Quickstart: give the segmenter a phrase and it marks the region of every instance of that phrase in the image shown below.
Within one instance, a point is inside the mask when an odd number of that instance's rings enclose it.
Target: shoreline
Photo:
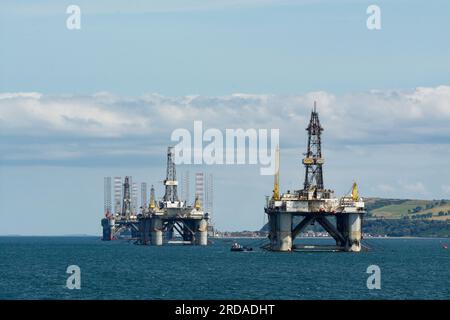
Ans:
[[[366,237],[361,240],[376,239],[450,239],[450,237],[420,237],[408,236],[396,237],[387,236],[383,237]],[[245,237],[239,236],[241,237],[218,237],[214,238],[210,237],[212,239],[267,239],[267,237]],[[295,239],[334,239],[331,237],[298,237]]]
[[[101,238],[101,235],[0,235],[0,238],[15,238],[13,237],[22,238],[46,238],[44,237],[51,238],[55,238],[59,237],[64,238]],[[443,239],[450,240],[450,237],[427,237],[405,236],[396,237],[388,236],[383,236],[381,237],[365,237],[361,240],[376,239]],[[207,237],[210,239],[259,239],[257,240],[267,239],[267,237],[255,237],[238,236],[234,237]],[[295,239],[334,239],[331,237],[316,237],[298,237]],[[127,240],[126,238],[121,240]]]

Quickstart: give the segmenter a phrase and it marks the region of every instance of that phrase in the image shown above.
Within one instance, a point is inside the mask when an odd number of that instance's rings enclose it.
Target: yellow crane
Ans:
[[[155,196],[154,189],[153,185],[151,186],[150,201],[149,208],[152,209],[154,209],[156,205],[155,202]]]
[[[194,205],[195,209],[200,210],[201,208],[201,203],[199,198],[198,195],[195,199],[195,203]]]
[[[272,200],[278,200],[280,199],[279,188],[279,163],[280,161],[279,156],[280,158],[279,151],[279,146],[277,145],[275,152],[275,165],[274,184]]]
[[[359,194],[357,184],[358,183],[354,182],[352,188],[352,192],[351,194],[353,201],[358,201],[360,197],[359,198]]]

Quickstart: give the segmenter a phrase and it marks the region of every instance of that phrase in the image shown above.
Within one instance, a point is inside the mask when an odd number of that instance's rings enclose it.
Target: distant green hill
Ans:
[[[365,202],[368,213],[367,217],[370,218],[399,219],[405,218],[406,219],[420,219],[443,220],[450,219],[450,200],[443,199],[441,200],[426,200],[404,199],[369,198],[365,198]]]
[[[365,234],[376,235],[384,235],[392,237],[403,237],[407,236],[414,237],[450,237],[450,220],[441,221],[428,219],[376,219],[370,220],[366,219],[363,223],[363,231]]]
[[[366,198],[365,200],[367,215],[363,224],[363,232],[374,235],[379,234],[383,234],[389,236],[443,237],[450,237],[450,200],[443,199],[439,200],[396,199],[374,198]]]

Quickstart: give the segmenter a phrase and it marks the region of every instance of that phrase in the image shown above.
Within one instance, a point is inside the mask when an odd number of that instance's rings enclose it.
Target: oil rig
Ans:
[[[173,243],[172,238],[175,230],[182,238],[181,243],[185,244],[202,245],[208,245],[208,240],[207,236],[208,230],[208,223],[209,215],[202,210],[200,200],[196,197],[195,201],[193,206],[187,205],[185,201],[181,201],[178,197],[177,189],[178,183],[176,179],[176,170],[174,160],[173,148],[169,146],[167,154],[167,166],[166,179],[164,180],[165,192],[163,200],[156,204],[154,188],[151,188],[150,202],[148,208],[141,213],[138,217],[139,223],[139,243],[145,245],[154,245],[158,246],[163,244],[163,239],[166,239],[168,243]]]
[[[125,233],[130,233],[132,238],[137,238],[139,235],[139,226],[138,218],[136,214],[136,209],[132,206],[130,177],[126,176],[123,183],[123,194],[121,210],[114,215],[108,208],[105,213],[105,217],[101,220],[101,224],[103,231],[102,240],[107,241],[113,240],[118,238]],[[120,208],[120,201],[119,206]]]
[[[155,190],[151,185],[150,196],[150,200],[148,206],[142,208],[141,213],[133,216],[131,206],[129,180],[126,176],[123,188],[122,212],[114,215],[107,212],[101,222],[103,229],[103,240],[110,240],[115,239],[117,234],[126,229],[130,230],[133,239],[135,239],[137,244],[161,246],[164,243],[173,244],[178,243],[196,245],[208,245],[208,228],[209,214],[203,210],[200,200],[197,195],[193,205],[189,205],[184,201],[180,200],[178,196],[178,182],[176,178],[176,171],[173,148],[169,147],[167,153],[167,163],[166,178],[163,182],[165,187],[165,193],[161,201],[156,201]],[[174,240],[175,232],[181,237],[181,240]]]
[[[266,203],[265,212],[268,216],[269,233],[268,237],[270,241],[266,248],[273,251],[290,251],[317,250],[357,252],[361,251],[362,227],[362,219],[365,213],[364,202],[359,195],[356,181],[353,185],[351,193],[341,198],[334,198],[334,191],[324,188],[322,167],[324,163],[321,145],[321,136],[323,129],[320,124],[319,117],[316,107],[316,101],[313,107],[309,124],[307,128],[308,136],[307,150],[302,161],[305,168],[305,176],[303,189],[280,194],[279,187],[279,148],[276,149],[276,169],[274,177],[274,185],[272,197]],[[321,225],[336,242],[336,246],[302,245],[295,245],[293,240],[308,226],[316,222]]]

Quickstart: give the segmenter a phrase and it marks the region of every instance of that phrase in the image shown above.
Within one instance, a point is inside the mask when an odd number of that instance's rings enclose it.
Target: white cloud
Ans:
[[[156,94],[148,94],[138,97],[122,97],[106,92],[102,92],[87,96],[68,95],[50,96],[38,93],[0,93],[0,105],[1,143],[8,146],[8,153],[15,153],[15,147],[27,145],[39,137],[39,144],[53,143],[56,138],[61,139],[60,153],[52,148],[54,154],[77,154],[90,141],[95,140],[97,145],[102,145],[102,141],[108,141],[108,146],[115,145],[115,153],[132,148],[138,141],[148,147],[158,144],[169,145],[171,131],[177,128],[192,129],[193,120],[203,120],[204,128],[280,128],[282,144],[287,147],[298,144],[299,138],[303,143],[307,121],[314,100],[317,100],[321,121],[325,129],[324,137],[328,145],[357,146],[377,144],[429,144],[450,142],[450,86],[441,86],[433,88],[418,88],[407,91],[374,91],[338,96],[325,92],[313,92],[302,95],[281,96],[266,94],[247,94],[241,93],[218,97],[198,96],[169,97]],[[68,141],[77,143],[78,149],[71,149],[69,153],[64,153]],[[36,154],[31,148],[30,158]]]
[[[386,184],[379,184],[378,186],[377,184],[377,189],[380,191],[384,194],[393,194],[397,189],[390,185]]]
[[[394,197],[400,194],[404,197],[409,198],[429,198],[431,194],[431,191],[436,191],[428,188],[426,184],[421,181],[409,182],[400,180],[395,183],[391,184],[383,183],[378,184],[374,190],[375,193],[381,195],[385,197]],[[381,180],[383,177],[381,174],[380,176]]]
[[[429,194],[429,192],[426,188],[422,182],[413,182],[415,183],[403,184],[403,189],[404,187],[405,191],[410,193],[413,195],[420,195],[425,196]]]

